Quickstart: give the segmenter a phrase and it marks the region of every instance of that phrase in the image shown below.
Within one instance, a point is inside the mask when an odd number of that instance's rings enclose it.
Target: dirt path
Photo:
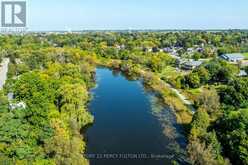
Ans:
[[[4,58],[6,59],[3,59],[2,63],[0,65],[0,91],[2,89],[5,82],[7,78],[7,74],[8,70],[9,59],[8,58]]]
[[[194,109],[193,104],[187,97],[180,93],[180,91],[172,87],[171,85],[167,84],[166,84],[172,91],[176,93],[176,94],[184,104],[188,106],[191,110],[193,114],[196,112],[195,107]]]
[[[160,82],[164,84],[166,86],[177,95],[180,100],[187,106],[190,108],[193,114],[196,112],[195,108],[193,107],[193,103],[184,95],[177,89],[173,87],[169,84],[160,79]],[[145,71],[143,70],[140,71],[142,72],[140,73],[145,74]]]

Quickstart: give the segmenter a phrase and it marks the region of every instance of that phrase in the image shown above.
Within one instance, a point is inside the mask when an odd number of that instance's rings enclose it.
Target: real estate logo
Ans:
[[[3,27],[10,28],[14,27],[15,28],[21,27],[22,28],[26,27],[26,1],[2,1],[1,4],[1,26]]]

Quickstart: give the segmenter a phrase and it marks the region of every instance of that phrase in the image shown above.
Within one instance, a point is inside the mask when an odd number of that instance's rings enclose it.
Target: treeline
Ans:
[[[0,111],[0,162],[4,164],[88,164],[88,160],[83,157],[83,153],[86,145],[80,132],[81,129],[93,122],[93,118],[86,109],[86,105],[89,100],[89,95],[88,90],[94,86],[94,57],[89,55],[82,51],[63,48],[59,49],[55,48],[48,48],[32,49],[20,48],[11,54],[11,61],[8,74],[9,78],[5,86],[5,93],[13,93],[15,99],[10,101],[13,105],[24,101],[26,108],[18,107],[13,109],[9,107],[8,99],[1,92]]]
[[[52,46],[53,47],[66,47],[77,48],[89,51],[94,52],[104,57],[121,59],[122,58],[126,58],[132,54],[141,53],[143,52],[150,53],[145,50],[152,47],[153,52],[157,52],[161,49],[168,47],[176,47],[180,48],[179,55],[183,55],[188,49],[196,46],[204,48],[200,55],[202,58],[213,57],[224,53],[239,52],[248,52],[248,33],[239,31],[215,32],[206,32],[202,31],[202,32],[137,32],[130,33],[120,32],[91,32],[79,34],[51,34],[49,35],[45,33],[33,34],[28,34],[24,36],[0,36],[0,47],[9,48],[13,47],[16,48],[24,45],[29,48],[36,48]]]

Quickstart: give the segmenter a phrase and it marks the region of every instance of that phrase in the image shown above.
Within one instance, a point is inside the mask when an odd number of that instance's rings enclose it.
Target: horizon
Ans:
[[[33,1],[27,0],[27,28],[31,31],[67,31],[102,30],[166,30],[209,30],[248,29],[248,22],[246,6],[248,6],[248,2],[245,0],[238,0],[234,2],[233,0],[217,1],[213,0],[196,2],[193,0],[188,0],[187,2],[180,0],[173,1],[167,0],[145,0],[141,3],[136,1],[128,0],[124,2],[119,0],[105,0],[100,2],[96,0],[83,0],[85,1],[75,0],[71,2],[63,0],[59,2],[49,1],[46,0],[41,2],[34,0]]]
[[[222,32],[233,31],[244,32],[248,31],[248,29],[83,29],[81,30],[70,30],[72,31],[64,30],[28,30],[25,32],[30,33],[56,33],[56,32],[60,33],[65,33],[90,32]],[[1,35],[1,31],[0,33]]]

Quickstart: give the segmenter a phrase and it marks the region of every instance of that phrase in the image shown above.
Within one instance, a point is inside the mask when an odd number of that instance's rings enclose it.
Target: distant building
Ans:
[[[143,48],[143,51],[146,52],[152,52],[154,50],[151,48]]]
[[[174,57],[175,58],[180,58],[176,56],[178,56],[177,50],[173,47],[174,48],[168,47],[164,48],[161,50],[166,53],[168,53]]]
[[[10,111],[11,110],[22,109],[26,109],[26,104],[24,102],[20,102],[18,103],[10,103],[9,106]]]
[[[13,100],[14,98],[14,93],[8,93],[8,95],[7,96],[9,101]]]
[[[196,51],[200,53],[203,53],[204,52],[204,48],[199,47],[195,49],[197,50]]]
[[[189,62],[185,62],[182,66],[183,69],[188,70],[192,70],[200,66],[203,62],[201,61],[187,61]]]
[[[9,105],[9,109],[11,110],[22,109],[26,109],[26,104],[23,102],[17,102],[17,103],[13,101],[14,97],[14,93],[10,92],[10,94],[9,92],[7,96],[8,96],[9,103],[10,101]]]
[[[152,50],[152,52],[156,53],[161,51],[160,50],[158,47],[153,47]]]
[[[194,53],[194,48],[188,48],[187,51],[189,53]]]
[[[163,48],[163,51],[167,53],[171,53],[175,50],[169,47],[165,47],[167,48]]]
[[[227,61],[232,62],[239,62],[245,59],[245,56],[240,53],[235,53],[231,54],[224,54],[220,56],[221,58]]]
[[[244,70],[240,70],[240,73],[237,75],[240,77],[246,77],[247,75],[246,71]]]
[[[123,45],[116,45],[116,48],[119,50],[124,50],[125,49],[125,45],[121,44]]]

